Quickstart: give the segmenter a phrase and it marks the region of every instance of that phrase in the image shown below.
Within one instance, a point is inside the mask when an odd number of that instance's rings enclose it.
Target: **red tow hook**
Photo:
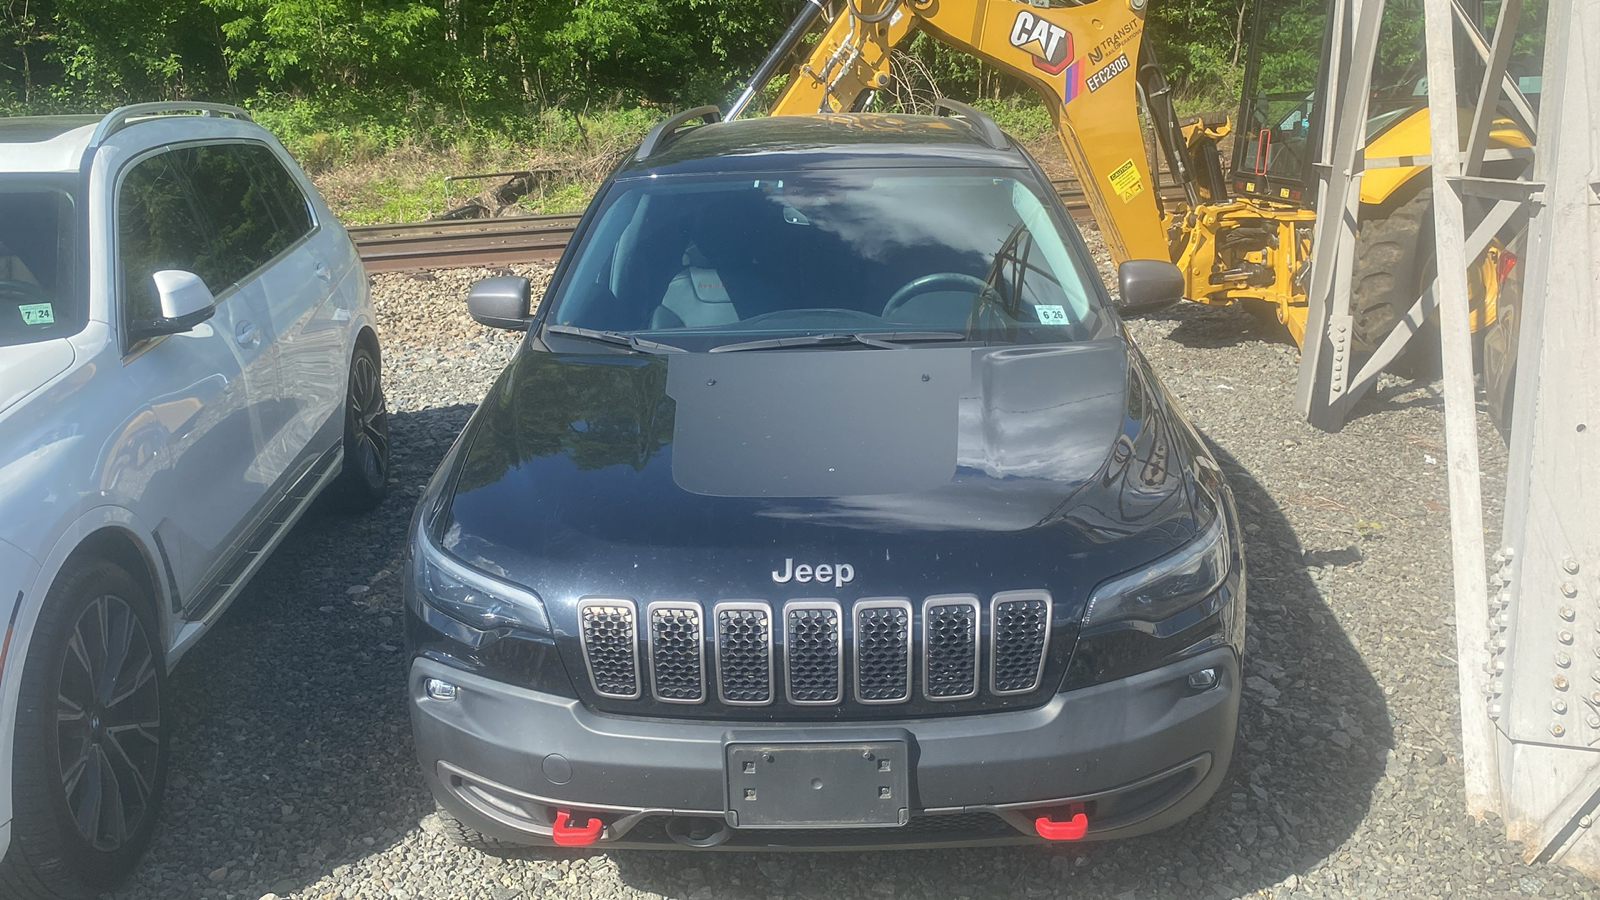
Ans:
[[[568,810],[557,809],[552,827],[552,839],[558,846],[587,846],[593,844],[599,839],[604,823],[596,818],[588,818],[583,826],[575,825]]]
[[[1078,807],[1071,807],[1066,811],[1071,815],[1064,821],[1058,821],[1052,817],[1055,811],[1049,812],[1035,819],[1035,827],[1038,835],[1048,840],[1059,841],[1072,841],[1082,839],[1086,834],[1088,827],[1087,814]]]

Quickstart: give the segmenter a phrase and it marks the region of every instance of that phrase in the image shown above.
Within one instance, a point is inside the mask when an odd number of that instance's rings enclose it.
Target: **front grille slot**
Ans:
[[[910,700],[911,664],[910,642],[911,626],[911,608],[909,600],[898,598],[865,599],[855,605],[854,641],[855,659],[855,700],[865,704],[900,703]]]
[[[996,695],[1020,694],[1036,689],[1042,680],[1051,616],[1050,596],[1042,591],[1013,591],[995,594],[991,601],[990,691]]]
[[[652,691],[655,698],[664,702],[681,703],[700,703],[705,697],[705,673],[703,659],[703,632],[700,608],[697,603],[682,601],[657,601],[648,606],[650,664]]]
[[[716,648],[719,697],[724,704],[755,706],[769,704],[773,699],[773,681],[772,626],[770,609],[765,603],[732,601],[720,603],[715,606]]]
[[[837,705],[842,699],[843,664],[842,649],[842,617],[837,602],[805,600],[792,602],[785,606],[785,673],[788,702],[795,705]]]
[[[945,595],[927,598],[923,606],[923,691],[928,700],[943,701],[966,699],[976,696],[978,688],[978,652],[979,600],[974,595]]]
[[[631,600],[586,599],[579,602],[580,631],[584,658],[594,691],[601,696],[616,699],[637,699],[641,696],[636,609]]]

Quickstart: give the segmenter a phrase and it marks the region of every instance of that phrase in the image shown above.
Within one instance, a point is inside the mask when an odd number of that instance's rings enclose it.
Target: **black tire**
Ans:
[[[365,512],[377,507],[387,495],[390,466],[390,451],[387,410],[382,385],[381,366],[376,350],[359,343],[353,355],[348,380],[344,434],[344,459],[341,473],[329,490],[330,502],[340,511],[351,513]]]
[[[14,747],[12,842],[0,867],[0,895],[9,898],[88,897],[116,887],[130,873],[153,836],[168,765],[167,731],[162,714],[166,690],[164,655],[149,593],[122,568],[102,560],[91,560],[66,572],[50,590],[28,648],[20,696]]]
[[[1435,272],[1432,227],[1431,188],[1425,186],[1406,200],[1386,207],[1365,209],[1357,232],[1354,256],[1351,305],[1354,341],[1358,350],[1374,351],[1406,314]],[[1437,339],[1429,340],[1436,332],[1430,318],[1396,361],[1396,371],[1423,374],[1437,365]]]

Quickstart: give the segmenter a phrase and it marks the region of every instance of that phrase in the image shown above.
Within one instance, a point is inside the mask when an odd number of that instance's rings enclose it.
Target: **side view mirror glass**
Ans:
[[[470,288],[467,297],[468,312],[474,320],[486,326],[511,330],[526,331],[532,318],[529,313],[531,294],[531,284],[527,278],[516,276],[500,276],[477,280]]]
[[[1150,259],[1134,259],[1122,263],[1119,268],[1119,284],[1121,301],[1115,307],[1122,316],[1135,316],[1159,311],[1171,307],[1183,299],[1184,279],[1180,270],[1170,262]]]
[[[139,320],[130,324],[131,336],[137,340],[163,335],[186,332],[213,316],[216,310],[214,296],[199,276],[191,272],[180,270],[159,270],[152,274],[160,308],[160,316],[153,319]]]

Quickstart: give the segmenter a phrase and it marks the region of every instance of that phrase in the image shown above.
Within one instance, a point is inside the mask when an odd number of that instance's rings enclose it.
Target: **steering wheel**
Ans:
[[[0,279],[0,294],[10,294],[27,299],[37,298],[43,295],[42,287],[34,283],[26,281],[9,279]]]
[[[900,288],[889,298],[880,316],[886,319],[919,295],[936,291],[957,288],[972,290],[987,303],[993,304],[999,299],[990,285],[983,279],[960,272],[938,272],[917,277]]]

